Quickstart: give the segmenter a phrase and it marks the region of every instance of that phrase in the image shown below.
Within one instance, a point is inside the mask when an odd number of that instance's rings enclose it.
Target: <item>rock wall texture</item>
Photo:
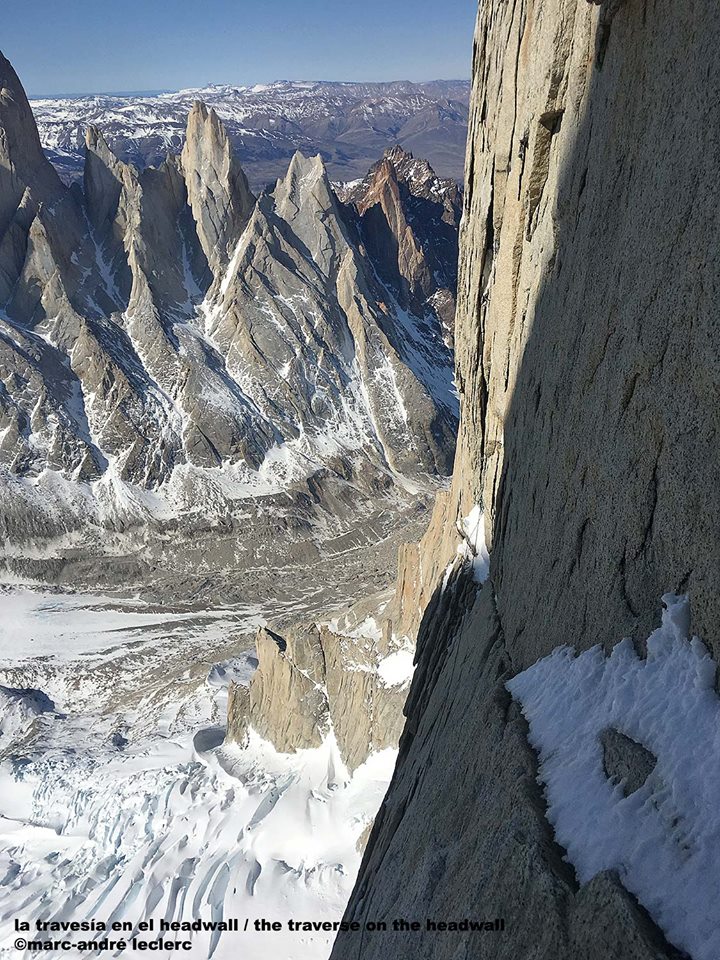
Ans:
[[[644,909],[610,871],[581,887],[552,836],[524,719],[504,687],[506,681],[561,644],[612,646],[625,635],[640,640],[659,616],[661,595],[670,589],[689,595],[695,628],[717,658],[720,648],[717,456],[720,327],[717,309],[719,270],[715,249],[720,223],[716,198],[720,156],[720,21],[710,0],[629,0],[590,4],[582,0],[486,0],[480,4],[476,32],[456,329],[457,375],[461,397],[461,422],[452,489],[440,502],[424,543],[404,551],[395,616],[410,629],[420,620],[416,667],[395,777],[372,832],[347,916],[356,919],[506,917],[503,936],[378,934],[340,936],[332,959],[395,957],[432,960],[656,958],[678,955]],[[458,523],[477,504],[483,506],[491,563],[489,580],[480,588],[457,560],[442,589],[438,578],[456,551]]]
[[[378,642],[377,637],[356,634],[349,636],[315,624],[290,628],[284,638],[264,628],[259,629],[256,640],[258,667],[248,688],[234,683],[229,690],[227,740],[243,743],[250,727],[283,753],[319,746],[332,730],[344,762],[352,772],[373,752],[397,745],[403,725],[403,708],[407,694],[407,684],[385,676],[379,667],[385,657],[398,652],[398,644]]]

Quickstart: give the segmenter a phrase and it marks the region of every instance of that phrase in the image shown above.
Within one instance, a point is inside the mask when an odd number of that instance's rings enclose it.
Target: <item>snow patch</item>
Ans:
[[[475,505],[468,516],[464,517],[457,527],[463,538],[457,549],[457,554],[463,556],[471,565],[475,582],[482,583],[488,578],[490,559],[485,539],[484,514],[479,506]],[[451,566],[446,571],[443,583],[443,591],[445,587]]]
[[[404,648],[390,654],[380,661],[377,672],[381,683],[386,687],[405,687],[409,686],[414,670],[414,650]]]
[[[601,871],[617,870],[624,885],[640,900],[671,941],[698,960],[717,960],[720,950],[716,889],[720,880],[720,700],[715,690],[716,664],[698,637],[689,638],[689,606],[687,598],[666,594],[662,623],[647,639],[647,660],[640,660],[628,638],[615,646],[608,658],[598,646],[576,657],[571,647],[562,646],[508,682],[507,689],[518,700],[529,723],[529,739],[540,757],[539,780],[544,784],[550,823],[583,885]],[[647,748],[658,760],[644,785],[626,797],[622,785],[610,781],[604,771],[600,735],[610,727]]]

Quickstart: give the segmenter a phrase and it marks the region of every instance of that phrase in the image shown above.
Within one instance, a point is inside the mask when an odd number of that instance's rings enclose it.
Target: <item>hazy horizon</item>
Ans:
[[[109,90],[91,89],[76,91],[60,91],[54,92],[25,90],[29,100],[58,99],[77,99],[94,96],[123,97],[148,97],[174,94],[187,90],[233,87],[240,89],[247,89],[257,86],[271,86],[276,84],[293,83],[350,84],[354,85],[371,84],[411,83],[416,85],[438,83],[465,83],[470,85],[469,77],[432,77],[425,80],[410,80],[405,77],[386,79],[370,78],[363,80],[349,80],[341,78],[328,78],[307,77],[290,80],[283,78],[269,81],[242,83],[231,81],[219,81],[209,80],[201,84],[193,85],[185,84],[175,88],[125,89]],[[7,55],[3,49],[2,54]]]
[[[29,0],[3,14],[3,48],[33,98],[88,95],[97,93],[173,91],[216,83],[242,86],[321,77],[341,77],[344,82],[428,82],[438,79],[469,79],[476,5],[472,0],[448,0],[442,5],[426,0],[399,0],[390,6],[383,0],[367,0],[361,5],[332,6],[324,0],[308,0],[302,7],[287,0],[270,0],[262,5],[234,0],[207,0],[200,10],[192,0],[176,0],[171,11],[143,0],[126,0],[122,7],[100,6],[90,0],[78,0],[62,7],[48,0]]]

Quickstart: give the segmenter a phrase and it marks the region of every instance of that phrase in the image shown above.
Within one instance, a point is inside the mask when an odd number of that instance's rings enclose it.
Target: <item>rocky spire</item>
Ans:
[[[329,184],[325,167],[321,156],[305,157],[300,151],[296,151],[292,158],[284,179],[279,180],[274,194],[279,208],[284,210],[288,204],[300,208],[312,198],[315,205],[330,209],[335,206],[335,199]]]
[[[421,197],[438,201],[447,199],[454,203],[458,200],[461,190],[453,179],[439,177],[431,165],[426,159],[418,158],[398,144],[386,150],[381,161],[371,169],[368,179],[371,179],[375,170],[384,163],[389,163],[392,167],[399,182],[403,182],[414,197]]]
[[[426,363],[449,367],[449,357],[436,319],[415,330],[394,311],[392,294],[377,280],[376,269],[356,243],[356,237],[331,187],[321,156],[308,158],[296,152],[284,179],[279,180],[273,193],[261,196],[240,245],[217,308],[212,311],[211,338],[224,352],[230,369],[252,379],[264,396],[258,403],[276,408],[271,418],[288,436],[296,432],[313,436],[327,419],[345,423],[347,412],[347,384],[357,371],[367,386],[352,415],[354,423],[363,422],[383,460],[399,472],[416,470],[419,463],[430,472],[447,470],[455,419],[455,401],[446,380],[431,389],[420,373]],[[299,371],[296,381],[278,377],[278,368]]]
[[[9,61],[0,52],[0,298],[4,303],[8,299],[20,274],[27,244],[28,231],[40,204],[51,204],[64,197],[66,190],[54,169],[43,153],[33,115],[21,83]]]
[[[397,173],[393,162],[386,156],[377,168],[368,190],[357,207],[364,222],[363,236],[377,254],[385,272],[390,275],[396,270],[399,275],[402,298],[406,304],[412,295],[426,299],[432,292],[433,278],[422,249],[407,218],[402,204]]]
[[[66,316],[81,279],[80,263],[76,252],[86,228],[77,193],[65,187],[42,150],[35,121],[26,96],[15,71],[6,59],[0,55],[0,302],[7,313],[17,322],[30,327],[50,317]]]
[[[348,189],[340,191],[341,199],[355,211],[362,239],[381,276],[394,287],[402,306],[420,311],[430,308],[441,318],[450,334],[454,313],[454,291],[457,279],[457,237],[461,211],[461,194],[454,181],[438,178],[428,162],[419,159],[397,145],[386,151],[382,159],[373,166],[364,180]]]
[[[23,196],[26,186],[30,187],[36,202],[49,202],[57,199],[66,191],[54,169],[43,153],[35,121],[25,93],[18,77],[10,62],[0,52],[0,232],[4,230]]]
[[[207,260],[216,277],[227,266],[239,238],[250,217],[255,201],[242,168],[234,155],[226,130],[213,109],[209,109],[199,100],[193,106],[188,119],[186,142],[182,152],[181,162],[187,186],[188,198],[197,226],[198,235]]]
[[[98,127],[90,125],[86,131],[85,144],[84,188],[85,204],[89,219],[96,229],[106,229],[118,216],[123,190],[128,190],[132,187],[134,179],[132,168],[122,162],[113,154]]]
[[[94,229],[94,235],[99,245],[99,256],[105,263],[118,299],[118,305],[126,305],[129,297],[132,279],[127,257],[127,245],[132,221],[138,218],[132,214],[139,208],[139,185],[135,169],[120,161],[110,149],[101,132],[94,126],[89,126],[86,132],[85,160],[83,185],[84,191],[84,205],[88,220]]]
[[[329,275],[340,248],[346,246],[349,242],[340,214],[337,201],[330,185],[325,166],[320,155],[308,158],[298,151],[294,154],[284,179],[278,181],[274,194],[276,209],[279,216],[292,225],[293,230],[311,252],[314,261],[325,275]]]

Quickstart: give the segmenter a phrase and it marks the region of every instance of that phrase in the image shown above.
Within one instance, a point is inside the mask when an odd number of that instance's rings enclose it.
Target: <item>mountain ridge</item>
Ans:
[[[83,185],[64,186],[43,154],[19,79],[4,59],[0,124],[11,147],[0,170],[12,187],[0,249],[0,274],[6,293],[0,318],[3,384],[0,396],[0,463],[3,467],[6,539],[16,542],[24,525],[47,538],[95,524],[110,530],[175,518],[184,524],[234,509],[249,495],[278,495],[330,469],[336,485],[351,483],[367,497],[376,486],[428,484],[449,472],[457,410],[446,326],[453,304],[454,249],[443,247],[441,269],[425,267],[435,222],[444,216],[451,231],[459,220],[459,194],[437,179],[435,202],[415,218],[417,235],[407,222],[390,249],[371,257],[361,234],[366,210],[337,198],[322,160],[295,153],[285,176],[255,198],[215,109],[198,102],[191,107],[183,152],[140,170],[116,157],[97,125],[87,125]],[[408,259],[417,273],[405,277]],[[28,168],[27,184],[16,170]]]
[[[462,180],[469,83],[461,81],[362,83],[322,81],[283,81],[245,86],[213,85],[146,97],[102,95],[32,99],[44,148],[68,183],[81,177],[83,130],[88,121],[102,127],[115,154],[139,167],[159,164],[167,152],[179,152],[183,146],[186,116],[195,98],[204,100],[218,112],[255,190],[283,176],[295,149],[322,154],[333,180],[352,180],[361,177],[384,150],[399,140],[407,150],[428,158],[442,175]]]

